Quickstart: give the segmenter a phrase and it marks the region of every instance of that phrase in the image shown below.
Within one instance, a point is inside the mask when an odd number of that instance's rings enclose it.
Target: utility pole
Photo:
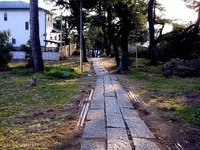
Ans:
[[[63,37],[62,32],[63,29],[62,24],[62,13],[61,11],[60,20],[60,25],[61,23],[60,28],[61,32],[60,37],[61,43],[60,44],[61,50],[60,48],[61,54],[62,57],[62,45],[63,47],[62,39],[62,35]]]
[[[80,39],[80,73],[84,72],[83,71],[83,59],[82,61],[83,51],[82,38],[83,38],[82,35],[82,30],[83,26],[82,19],[82,0],[80,0],[80,31],[79,35]]]

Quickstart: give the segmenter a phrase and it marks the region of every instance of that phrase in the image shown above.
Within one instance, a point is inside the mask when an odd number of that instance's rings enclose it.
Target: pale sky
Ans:
[[[178,19],[181,23],[181,21],[185,22],[185,21],[187,22],[192,21],[196,21],[197,17],[198,14],[192,10],[188,9],[183,1],[184,0],[158,0],[164,7],[166,10],[165,14],[165,18],[170,19],[175,19],[173,20]],[[44,0],[38,0],[39,2],[39,6],[46,9],[50,10],[54,7],[51,5],[47,5],[42,1]],[[31,0],[20,0],[23,1],[28,2]],[[14,1],[12,0],[7,0],[10,1]]]
[[[165,14],[166,18],[173,19],[173,20],[178,19],[180,21],[187,22],[192,21],[196,21],[198,13],[192,10],[187,8],[185,2],[182,1],[184,0],[158,0],[164,7],[166,11]]]

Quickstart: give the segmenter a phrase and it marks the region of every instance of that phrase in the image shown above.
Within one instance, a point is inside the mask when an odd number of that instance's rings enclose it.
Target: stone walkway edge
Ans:
[[[92,58],[93,65],[97,78],[96,85],[93,94],[93,96],[88,113],[86,118],[85,125],[82,137],[81,150],[158,150],[159,148],[155,142],[155,138],[145,123],[139,116],[137,112],[129,100],[128,95],[122,87],[115,75],[109,75],[108,71],[105,69],[98,58]]]

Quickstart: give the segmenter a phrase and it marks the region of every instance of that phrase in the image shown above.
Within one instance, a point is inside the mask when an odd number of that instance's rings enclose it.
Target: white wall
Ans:
[[[10,10],[6,10],[7,14],[7,21],[4,21],[4,10],[0,10],[0,31],[10,29],[11,31],[11,36],[10,40],[12,43],[12,38],[16,39],[16,44],[12,45],[15,47],[19,47],[22,44],[26,44],[27,42],[30,38],[30,23],[29,26],[29,30],[25,30],[25,22],[29,22],[30,15],[29,14],[29,10],[27,9],[13,9],[15,10],[8,9]],[[45,46],[45,41],[44,43],[45,37],[48,33],[50,36],[50,31],[52,31],[53,27],[53,21],[49,22],[51,21],[46,22],[47,18],[46,17],[46,13],[44,10],[40,10],[39,13],[39,22],[40,32],[39,30],[40,40],[41,46]],[[48,29],[46,30],[45,30],[47,26]],[[47,25],[46,24],[47,22]]]
[[[25,22],[29,22],[29,15],[28,10],[14,10],[16,11],[10,10],[6,10],[7,14],[7,21],[4,21],[4,11],[0,11],[0,30],[5,30],[10,29],[11,31],[11,41],[13,37],[15,40],[16,38],[16,44],[12,45],[15,46],[21,46],[19,45],[24,44],[28,41],[30,33],[30,30],[26,30],[25,29]],[[29,28],[30,29],[30,25]]]
[[[58,52],[42,52],[43,60],[59,60],[60,53]],[[25,59],[25,52],[13,51],[11,51],[12,55],[13,55],[13,59]]]
[[[45,12],[42,10],[40,10],[39,13],[39,30],[40,28],[39,32],[40,38],[40,42],[41,46],[45,46],[45,42],[44,42],[46,34],[46,29],[45,31],[46,25],[45,26],[46,22],[46,12]]]
[[[11,51],[12,56],[13,54],[13,59],[25,59],[25,52],[21,52]]]

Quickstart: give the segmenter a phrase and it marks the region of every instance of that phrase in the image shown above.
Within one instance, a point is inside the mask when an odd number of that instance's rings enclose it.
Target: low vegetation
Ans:
[[[68,144],[68,140],[73,139],[74,134],[78,134],[78,130],[72,133],[70,132],[76,130],[76,123],[75,125],[78,109],[77,104],[81,97],[92,85],[89,83],[83,84],[82,78],[80,76],[77,72],[78,63],[71,60],[72,61],[64,61],[46,62],[45,72],[42,74],[33,74],[32,70],[27,70],[24,63],[14,63],[9,65],[10,70],[5,72],[0,72],[0,149],[56,149],[64,144],[67,148],[71,146],[66,144]],[[31,86],[30,82],[33,75],[36,79],[36,86]]]
[[[164,110],[164,112],[167,110],[173,110],[175,116],[171,116],[173,117],[177,117],[191,123],[198,124],[200,125],[200,109],[199,111],[200,106],[195,106],[199,102],[198,98],[199,97],[195,98],[195,94],[197,97],[200,90],[200,81],[198,77],[186,78],[182,78],[174,76],[169,77],[167,78],[161,74],[161,69],[163,65],[162,64],[155,66],[145,66],[147,60],[143,59],[141,59],[138,61],[142,64],[137,68],[133,68],[129,74],[128,73],[128,77],[132,79],[137,79],[133,81],[136,82],[142,87],[143,91],[139,91],[138,95],[148,95],[150,98],[148,102],[147,101],[148,105],[153,105],[161,110]],[[192,93],[194,99],[189,99],[188,101],[187,97],[191,96]],[[186,98],[179,98],[182,96],[186,96]]]

